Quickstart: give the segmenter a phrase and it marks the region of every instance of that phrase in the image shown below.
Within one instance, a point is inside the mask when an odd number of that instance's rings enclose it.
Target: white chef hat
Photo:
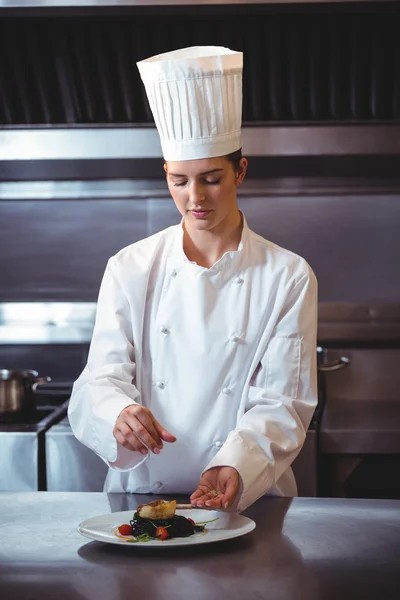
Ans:
[[[146,90],[147,95],[160,138],[164,159],[171,161],[179,161],[222,156],[229,154],[241,148],[242,86],[243,54],[223,47],[207,46],[197,46],[157,55],[137,63],[138,68]]]

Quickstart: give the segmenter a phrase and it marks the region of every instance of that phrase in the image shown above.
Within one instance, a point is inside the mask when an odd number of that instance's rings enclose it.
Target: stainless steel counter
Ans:
[[[123,510],[132,510],[140,503],[152,497],[117,494],[87,493],[2,493],[0,497],[0,593],[2,600],[50,600],[119,599],[126,598],[190,600],[249,600],[262,598],[285,600],[377,599],[396,600],[400,597],[400,501],[368,500],[263,498],[244,513],[256,521],[257,527],[251,534],[236,540],[201,546],[195,549],[182,548],[153,550],[130,545],[121,547],[88,541],[77,533],[76,528],[81,521],[92,516]]]

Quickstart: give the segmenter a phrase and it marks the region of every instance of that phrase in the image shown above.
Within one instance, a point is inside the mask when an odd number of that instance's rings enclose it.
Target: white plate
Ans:
[[[91,518],[81,523],[78,527],[78,533],[90,539],[102,542],[133,547],[146,546],[144,547],[188,546],[197,545],[231,539],[242,536],[252,531],[256,525],[253,520],[238,514],[232,514],[219,511],[209,511],[197,509],[178,511],[176,513],[192,519],[197,523],[207,521],[218,517],[218,520],[206,525],[205,531],[186,538],[175,538],[163,541],[155,540],[133,543],[115,536],[115,532],[119,526],[130,521],[133,517],[134,510],[113,513]]]

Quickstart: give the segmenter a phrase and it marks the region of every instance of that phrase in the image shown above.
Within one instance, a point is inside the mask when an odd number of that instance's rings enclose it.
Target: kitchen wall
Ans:
[[[160,197],[114,199],[111,192],[109,197],[100,199],[0,200],[0,302],[41,301],[95,301],[107,259],[121,248],[165,227],[179,222],[180,217],[173,203],[165,193]],[[239,202],[251,228],[268,239],[305,257],[314,269],[319,281],[320,302],[391,302],[400,300],[400,280],[398,276],[400,206],[398,193],[367,194],[363,193],[293,195],[253,194],[249,188],[240,197]],[[166,187],[161,180],[159,188]]]

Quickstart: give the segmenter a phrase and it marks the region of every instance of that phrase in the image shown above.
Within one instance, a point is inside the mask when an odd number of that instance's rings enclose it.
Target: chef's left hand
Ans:
[[[201,478],[196,491],[191,495],[190,500],[192,505],[212,509],[226,509],[233,505],[240,488],[240,479],[238,471],[232,467],[224,466],[222,467],[214,467],[205,472]]]

